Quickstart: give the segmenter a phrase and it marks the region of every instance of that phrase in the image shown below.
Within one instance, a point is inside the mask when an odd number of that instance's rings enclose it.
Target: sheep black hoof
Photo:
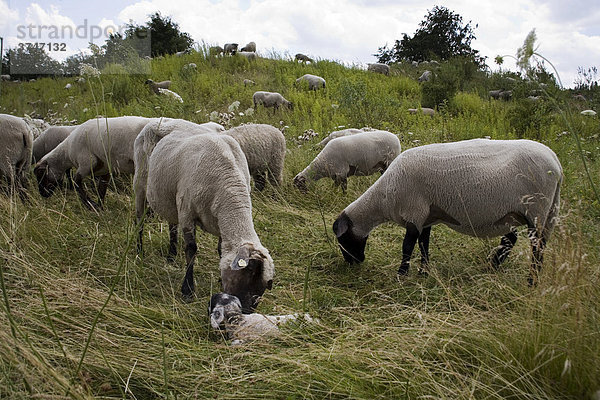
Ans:
[[[176,255],[174,254],[168,254],[166,257],[166,261],[169,263],[174,263],[175,261]]]
[[[182,298],[184,302],[189,303],[193,301],[194,299],[194,288],[190,288],[189,286],[184,283],[182,287]]]
[[[408,274],[409,266],[409,265],[402,264],[399,268],[397,273],[399,277],[400,276],[405,276]]]

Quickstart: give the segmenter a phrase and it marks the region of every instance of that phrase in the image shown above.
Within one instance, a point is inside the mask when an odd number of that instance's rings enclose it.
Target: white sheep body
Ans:
[[[226,135],[216,134],[197,134],[187,129],[173,131],[158,142],[148,158],[147,196],[150,207],[172,225],[178,225],[183,234],[186,247],[186,259],[188,267],[182,288],[183,296],[191,296],[194,290],[193,267],[196,250],[195,235],[196,226],[207,232],[220,237],[221,258],[219,264],[224,292],[237,296],[246,308],[253,309],[266,288],[270,288],[274,274],[274,265],[267,249],[262,246],[254,228],[250,195],[250,178],[245,156],[236,140]],[[249,269],[251,260],[259,260],[261,271]]]
[[[228,54],[232,55],[236,53],[238,50],[238,44],[236,43],[226,43],[223,48],[224,50],[224,54]]]
[[[351,128],[341,130],[332,132],[318,144],[320,145],[318,146],[324,147],[327,143],[336,138],[345,136],[349,136],[364,132],[364,130],[363,129]]]
[[[253,94],[253,101],[255,109],[260,103],[267,108],[272,107],[277,109],[283,105],[290,108],[292,103],[287,100],[279,93],[275,92],[258,91]]]
[[[50,152],[66,139],[69,135],[78,125],[73,126],[52,126],[47,129],[37,138],[33,141],[33,151],[32,158],[33,164],[41,160],[44,156]]]
[[[66,171],[73,167],[76,167],[75,181],[80,197],[85,206],[94,207],[99,206],[88,198],[81,184],[82,180],[93,173],[94,176],[108,178],[110,173],[117,174],[134,174],[134,157],[133,150],[134,142],[138,134],[151,119],[137,116],[124,116],[112,118],[97,118],[89,120],[75,128],[62,143],[40,160],[35,169],[42,195],[49,196],[58,182],[62,181],[62,177]],[[99,195],[99,200],[102,201],[106,188]]]
[[[296,84],[299,85],[303,82],[307,82],[308,84],[308,88],[311,90],[315,90],[326,87],[326,82],[324,78],[314,75],[310,74],[306,74],[301,77],[297,79],[296,80]]]
[[[334,226],[339,241],[344,232],[344,214],[350,221],[352,236],[365,239],[373,228],[386,221],[393,221],[409,229],[414,229],[417,236],[432,225],[442,223],[462,234],[485,238],[509,234],[514,227],[526,224],[546,242],[551,232],[558,212],[562,167],[554,152],[543,144],[527,140],[498,140],[474,139],[460,142],[428,145],[406,150],[392,163],[384,174],[361,196],[346,208]]]
[[[270,125],[264,124],[246,124],[228,130],[223,133],[233,137],[239,144],[246,157],[247,162],[250,174],[254,179],[256,188],[261,191],[264,186],[265,181],[267,177],[272,185],[278,186],[282,184],[285,153],[286,149],[285,137],[280,130]]]
[[[323,149],[309,165],[295,177],[294,182],[300,189],[305,189],[306,182],[310,180],[318,180],[325,177],[330,177],[345,190],[346,186],[346,178],[353,175],[358,176],[364,176],[385,170],[400,153],[401,149],[400,142],[395,134],[385,131],[372,131],[359,133],[349,136],[339,137],[328,142]]]
[[[33,135],[30,128],[23,119],[7,114],[0,114],[0,145],[0,177],[8,181],[10,187],[13,183],[18,190],[27,188],[27,177],[31,164],[33,141]],[[23,195],[24,191],[19,193]]]
[[[386,75],[390,75],[390,69],[389,65],[381,63],[369,63],[367,68],[369,72],[370,71]]]
[[[432,72],[428,70],[425,70],[418,79],[419,82],[426,82],[430,80],[432,75]]]
[[[427,115],[433,117],[435,114],[435,110],[431,108],[423,107],[417,109],[415,108],[409,108],[408,111],[411,114],[416,114],[420,112],[421,113],[424,115]]]
[[[256,43],[254,42],[250,42],[240,49],[241,52],[251,52],[255,53],[256,51]]]
[[[252,61],[257,59],[257,55],[255,52],[249,51],[240,51],[236,53],[237,55],[242,56],[247,59],[247,60]]]

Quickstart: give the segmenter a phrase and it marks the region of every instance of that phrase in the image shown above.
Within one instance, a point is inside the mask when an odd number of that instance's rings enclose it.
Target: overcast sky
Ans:
[[[358,64],[377,61],[373,55],[381,45],[392,44],[404,33],[412,35],[429,10],[439,3],[419,0],[210,0],[114,0],[92,1],[70,0],[0,0],[0,36],[5,37],[5,45],[16,46],[18,42],[41,41],[22,28],[31,25],[82,26],[87,22],[87,37],[91,36],[91,26],[117,28],[131,21],[141,24],[148,20],[148,15],[156,11],[169,16],[196,41],[222,45],[227,42],[236,42],[242,45],[250,41],[256,41],[258,52],[265,55],[273,51],[281,54],[302,52],[314,57]],[[498,69],[493,60],[496,55],[514,55],[531,29],[536,28],[539,52],[554,63],[558,70],[565,86],[572,86],[578,67],[600,66],[600,2],[578,0],[511,0],[497,1],[453,0],[443,2],[444,6],[461,15],[465,23],[471,20],[477,39],[471,45],[488,58],[488,65],[494,70]],[[71,40],[49,39],[43,36],[42,41],[67,42],[67,51],[50,54],[61,59],[87,47],[89,39]],[[502,68],[515,69],[514,63],[507,59]],[[106,36],[94,41],[101,45]]]

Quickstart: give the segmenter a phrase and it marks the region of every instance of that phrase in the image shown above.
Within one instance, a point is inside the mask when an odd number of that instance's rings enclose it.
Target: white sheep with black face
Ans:
[[[47,129],[38,137],[33,141],[33,148],[32,161],[34,164],[43,158],[44,156],[50,152],[66,139],[69,135],[78,125],[73,126],[52,126]]]
[[[297,53],[295,56],[295,61],[299,61],[304,63],[309,62],[313,63],[314,61],[313,59],[306,55],[301,53]]]
[[[495,268],[508,256],[517,239],[515,228],[521,225],[528,225],[532,244],[533,260],[529,283],[534,284],[537,280],[537,272],[542,262],[542,252],[555,224],[559,208],[562,167],[555,153],[543,144],[528,140],[498,140],[474,139],[461,142],[425,145],[405,151],[391,164],[386,172],[360,197],[344,209],[333,225],[344,258],[350,263],[361,262],[365,260],[364,250],[369,233],[377,226],[387,221],[393,221],[406,228],[399,274],[407,274],[411,255],[417,240],[421,251],[421,265],[426,268],[429,257],[429,237],[432,225],[442,223],[462,234],[485,238],[502,236],[501,244],[489,258]]]
[[[253,94],[253,99],[254,107],[255,109],[258,105],[262,105],[266,108],[271,108],[278,109],[283,106],[289,109],[293,109],[293,104],[289,101],[284,98],[280,93],[274,92],[258,91]]]
[[[169,89],[171,85],[171,81],[167,80],[159,82],[155,82],[151,79],[147,79],[145,82],[155,94],[160,94],[160,90],[158,89]]]
[[[8,192],[12,190],[13,186],[22,198],[26,198],[27,178],[31,164],[33,141],[33,135],[28,125],[20,118],[6,114],[0,114],[0,178],[6,181],[8,188]]]
[[[223,48],[224,50],[224,54],[228,54],[233,55],[238,51],[238,44],[236,43],[226,43]]]
[[[208,310],[211,327],[216,330],[225,330],[228,339],[233,340],[232,345],[238,345],[249,341],[267,337],[271,337],[279,335],[280,331],[279,327],[291,322],[303,320],[307,322],[314,322],[308,313],[302,315],[297,313],[284,315],[265,315],[256,313],[248,314],[243,314],[241,303],[237,297],[223,293],[217,293],[210,298]]]
[[[262,244],[254,228],[250,192],[250,177],[245,155],[236,140],[226,135],[208,133],[199,135],[191,126],[171,132],[161,139],[148,155],[147,163],[148,169],[146,194],[149,205],[156,214],[163,218],[172,226],[177,225],[183,234],[187,268],[181,291],[185,298],[192,298],[195,287],[193,273],[196,251],[196,226],[201,227],[205,231],[219,237],[220,270],[223,291],[239,298],[244,310],[251,311],[256,307],[265,290],[271,288],[274,272],[274,264],[269,252]],[[171,236],[170,253],[176,253],[176,237]]]
[[[349,136],[338,137],[328,142],[323,149],[307,167],[294,177],[294,185],[303,192],[307,192],[307,183],[327,177],[333,179],[336,185],[341,185],[343,192],[347,187],[347,177],[352,176],[365,176],[385,171],[392,161],[400,154],[401,148],[399,139],[392,133],[385,131],[372,131],[359,133]]]
[[[124,116],[112,118],[97,118],[89,120],[75,128],[66,139],[39,161],[34,169],[34,173],[38,181],[38,187],[41,195],[48,198],[62,182],[66,172],[72,168],[76,168],[74,179],[75,187],[83,204],[87,207],[97,209],[101,208],[111,174],[134,174],[134,156],[133,147],[136,136],[151,119],[137,116]],[[85,178],[92,175],[99,178],[97,203],[90,199],[82,183]]]

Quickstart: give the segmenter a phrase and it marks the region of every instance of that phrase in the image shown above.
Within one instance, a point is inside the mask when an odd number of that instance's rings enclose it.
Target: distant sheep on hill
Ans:
[[[298,86],[304,82],[308,82],[308,88],[311,90],[315,90],[326,87],[326,80],[321,77],[314,75],[310,74],[306,74],[301,77],[297,79],[296,80],[294,84]]]
[[[251,52],[255,53],[256,51],[256,43],[254,42],[250,42],[240,49],[241,52]]]
[[[289,109],[293,109],[293,104],[287,100],[279,93],[275,92],[258,91],[254,93],[253,98],[254,108],[261,104],[266,108],[272,108],[277,109],[283,106]]]
[[[312,58],[308,57],[308,56],[301,53],[299,53],[295,55],[295,59],[296,61],[305,62],[303,63],[309,62],[313,63],[314,62]]]
[[[368,71],[370,71],[386,75],[390,74],[390,66],[382,63],[371,63],[369,64],[368,65]]]

